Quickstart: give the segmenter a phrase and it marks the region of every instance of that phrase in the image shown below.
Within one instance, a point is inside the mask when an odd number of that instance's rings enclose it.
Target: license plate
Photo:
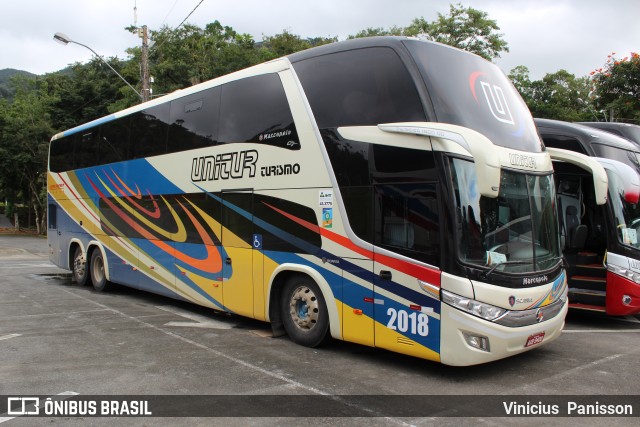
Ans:
[[[537,344],[541,343],[543,340],[545,335],[545,331],[540,333],[529,336],[526,342],[525,347],[528,347]]]

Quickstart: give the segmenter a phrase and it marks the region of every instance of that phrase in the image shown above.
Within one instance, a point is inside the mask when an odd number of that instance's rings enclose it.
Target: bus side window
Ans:
[[[129,160],[131,156],[129,133],[130,116],[125,116],[106,123],[100,126],[100,138],[98,148],[98,164],[107,164]]]
[[[379,246],[384,247],[407,256],[436,266],[440,266],[440,230],[437,195],[434,184],[426,183],[414,183],[410,184],[376,185],[375,202],[378,217],[375,223],[376,230],[374,243]]]
[[[220,103],[220,87],[215,87],[171,101],[170,121],[167,151],[171,153],[216,145],[218,134],[218,119]]]
[[[369,48],[336,53],[303,60],[294,64],[294,68],[300,79],[318,125],[319,129],[336,128],[342,126],[355,126],[376,125],[382,123],[425,121],[424,111],[418,93],[409,73],[398,56],[392,49],[384,47]]]
[[[575,138],[567,136],[561,135],[543,135],[543,141],[546,147],[558,148],[576,152],[583,154],[588,155],[579,140]]]
[[[75,169],[76,167],[76,156],[74,156],[75,143],[73,134],[62,138],[56,139],[51,142],[50,153],[50,170],[53,172],[63,172]]]
[[[166,154],[167,144],[167,138],[170,108],[170,103],[164,103],[133,114],[131,117],[131,125],[130,129],[131,143],[133,154],[132,158],[141,158],[159,155]]]
[[[222,86],[222,90],[220,110],[219,135],[218,140],[222,143],[229,143],[250,142],[281,147],[295,150],[300,149],[300,145],[290,109],[280,78],[277,74],[264,74],[228,83]]]

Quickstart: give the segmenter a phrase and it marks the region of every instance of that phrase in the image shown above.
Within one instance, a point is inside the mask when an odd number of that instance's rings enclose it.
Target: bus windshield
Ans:
[[[542,145],[527,107],[509,80],[499,68],[476,55],[460,53],[457,49],[447,46],[415,40],[407,40],[403,42],[411,53],[417,65],[429,93],[436,117],[438,122],[457,125],[472,129],[484,135],[496,145],[531,152],[542,152]]]
[[[556,219],[555,194],[553,175],[535,175],[502,169],[501,182],[498,198],[481,197],[477,189],[477,177],[473,162],[456,158],[450,158],[450,166],[456,214],[456,237],[459,259],[463,262],[506,273],[527,273],[549,269],[557,265],[560,259],[559,236]]]
[[[632,203],[627,200],[624,193],[624,186],[617,175],[607,169],[609,198],[613,209],[614,217],[614,222],[616,226],[617,235],[620,242],[626,245],[640,249],[639,237],[640,231],[640,203]]]

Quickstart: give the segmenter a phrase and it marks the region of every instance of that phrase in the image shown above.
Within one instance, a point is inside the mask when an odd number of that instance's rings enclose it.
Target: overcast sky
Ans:
[[[265,35],[276,35],[284,29],[303,37],[336,36],[341,40],[367,27],[407,26],[415,17],[424,17],[428,22],[436,19],[438,12],[447,15],[450,3],[459,3],[487,12],[491,19],[496,20],[510,50],[495,62],[507,73],[518,64],[529,67],[532,80],[541,79],[545,74],[564,69],[578,76],[584,76],[594,69],[602,66],[612,51],[621,59],[633,51],[640,51],[640,0],[418,0],[325,0],[313,1],[291,0],[204,0],[187,21],[202,27],[207,23],[217,20],[241,33],[249,33],[258,41]],[[145,24],[151,29],[158,29],[164,24],[175,28],[202,0],[5,0],[0,3],[0,69],[13,68],[40,74],[56,71],[76,62],[87,62],[91,57],[91,52],[81,46],[57,44],[52,37],[55,32],[65,33],[72,39],[89,46],[102,55],[128,58],[124,49],[140,44],[140,39],[123,29],[134,23],[134,3],[137,7],[138,26]]]

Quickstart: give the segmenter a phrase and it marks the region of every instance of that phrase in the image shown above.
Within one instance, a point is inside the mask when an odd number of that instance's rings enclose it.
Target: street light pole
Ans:
[[[81,46],[86,48],[92,52],[95,56],[105,64],[125,83],[133,90],[140,99],[144,101],[143,96],[119,73],[105,60],[91,48],[88,46],[78,42],[71,39],[63,33],[57,32],[53,37],[56,41],[62,44],[66,45],[69,43],[73,43]]]

